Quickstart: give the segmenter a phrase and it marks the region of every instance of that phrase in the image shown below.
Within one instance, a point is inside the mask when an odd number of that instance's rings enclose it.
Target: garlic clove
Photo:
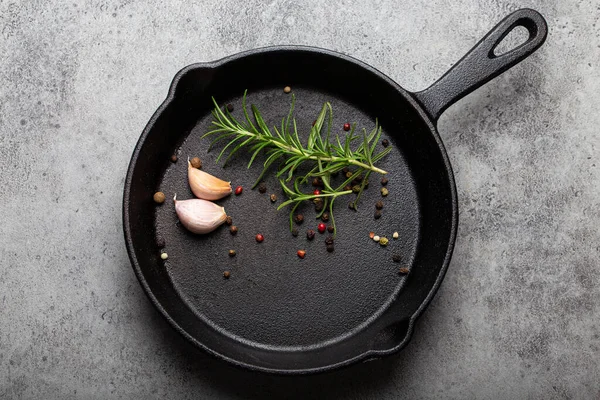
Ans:
[[[196,168],[193,168],[189,160],[188,161],[188,180],[192,191],[197,198],[208,200],[218,200],[232,193],[232,188],[229,182],[224,181]]]
[[[177,200],[175,195],[173,199],[175,206],[176,213],[182,225],[192,233],[201,234],[205,234],[211,232],[226,221],[227,216],[225,212],[224,208],[210,201],[201,199]]]

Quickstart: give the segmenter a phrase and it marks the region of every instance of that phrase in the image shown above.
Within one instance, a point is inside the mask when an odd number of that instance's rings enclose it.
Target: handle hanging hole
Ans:
[[[516,26],[494,47],[492,52],[495,57],[500,56],[512,50],[525,43],[530,37],[529,30],[522,26]]]

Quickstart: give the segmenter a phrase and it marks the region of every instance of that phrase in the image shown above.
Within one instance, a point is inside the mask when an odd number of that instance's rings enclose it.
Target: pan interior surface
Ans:
[[[452,190],[443,154],[430,128],[406,97],[378,74],[346,60],[329,55],[283,51],[238,58],[218,66],[191,68],[180,77],[171,102],[150,123],[145,137],[136,150],[124,212],[129,216],[126,234],[135,269],[147,292],[172,324],[194,343],[235,363],[270,371],[308,371],[342,364],[374,350],[392,351],[408,335],[409,322],[436,284],[450,243],[452,220]],[[248,88],[248,103],[257,105],[269,126],[280,125],[290,106],[291,96],[281,89],[289,84],[296,99],[295,115],[300,136],[304,141],[324,101],[333,104],[333,133],[344,137],[343,124],[349,122],[371,131],[377,117],[393,149],[377,166],[387,171],[389,195],[382,199],[380,176],[373,174],[355,212],[347,207],[353,196],[339,197],[334,208],[337,230],[334,253],[327,252],[324,240],[329,234],[317,234],[313,241],[306,240],[305,230],[317,228],[314,207],[307,203],[297,210],[306,217],[297,237],[290,235],[288,209],[275,211],[285,198],[272,170],[264,180],[268,189],[265,195],[250,189],[261,171],[263,157],[251,169],[245,168],[250,156],[241,150],[225,167],[215,160],[223,146],[208,151],[210,140],[200,137],[211,129],[211,95],[221,104],[233,104],[233,116],[242,119],[241,94]],[[192,235],[179,224],[171,200],[160,206],[152,204],[152,194],[159,189],[170,199],[176,192],[178,200],[193,198],[187,180],[187,157],[201,157],[204,171],[245,188],[241,196],[232,195],[219,201],[240,231],[233,237],[226,224],[207,235]],[[391,240],[388,247],[381,247],[369,238],[370,230]],[[164,238],[169,259],[163,262],[155,239]],[[376,200],[384,201],[383,216],[376,221],[373,216]],[[411,269],[409,276],[397,273],[401,266]],[[300,260],[295,252],[306,249],[306,257]],[[255,234],[264,234],[264,242],[256,243]],[[401,263],[392,262],[393,254],[401,255]],[[179,155],[176,164],[169,160],[171,154]],[[222,277],[225,270],[232,272],[229,280]],[[228,257],[229,249],[236,250],[236,257]],[[271,203],[269,194],[276,194],[277,202]],[[391,239],[396,230],[400,239]]]

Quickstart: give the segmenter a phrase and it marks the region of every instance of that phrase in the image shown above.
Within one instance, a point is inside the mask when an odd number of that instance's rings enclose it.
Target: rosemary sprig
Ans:
[[[388,147],[375,154],[375,149],[381,135],[381,127],[377,124],[369,134],[363,129],[362,135],[355,134],[355,124],[342,140],[339,135],[335,135],[335,140],[331,140],[333,112],[329,101],[324,104],[309,135],[305,146],[300,139],[295,118],[293,118],[295,99],[294,94],[288,116],[282,119],[280,127],[275,126],[270,129],[256,106],[251,106],[252,119],[246,105],[247,90],[243,95],[242,105],[245,121],[239,121],[226,110],[222,111],[213,97],[213,128],[202,137],[217,136],[212,141],[210,146],[222,141],[227,141],[217,158],[218,163],[229,149],[225,164],[242,148],[248,147],[252,154],[248,165],[250,169],[259,153],[264,152],[266,156],[261,173],[253,187],[259,183],[267,171],[275,162],[281,161],[276,174],[288,199],[279,206],[278,210],[288,205],[292,205],[290,216],[290,230],[292,227],[293,213],[302,202],[319,198],[324,202],[322,211],[317,215],[318,219],[325,210],[329,210],[335,234],[335,225],[333,215],[333,203],[339,197],[354,192],[343,189],[354,179],[363,175],[363,180],[354,203],[354,207],[363,191],[368,177],[373,172],[384,174],[388,173],[374,165],[392,150]],[[325,187],[319,195],[303,193],[300,186],[313,177],[320,177]],[[357,168],[340,186],[331,187],[331,175],[349,166]],[[295,178],[295,172],[302,166],[308,165],[309,171],[301,176]],[[359,146],[353,145],[356,140],[360,140]],[[292,188],[287,186],[293,180]]]

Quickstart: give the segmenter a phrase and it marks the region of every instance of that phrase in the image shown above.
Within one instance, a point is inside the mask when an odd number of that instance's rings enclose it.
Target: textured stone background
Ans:
[[[0,233],[0,398],[218,398],[275,397],[374,399],[419,398],[497,398],[600,399],[600,112],[600,7],[596,1],[531,1],[453,0],[356,2],[335,0],[307,2],[284,0],[153,1],[115,0],[66,2],[41,0],[15,2],[0,0],[0,205],[4,221]],[[133,147],[146,122],[165,96],[173,74],[189,63],[216,59],[245,49],[274,44],[308,44],[344,52],[370,63],[410,90],[422,89],[436,79],[507,13],[525,5],[540,10],[551,28],[546,45],[529,59],[449,109],[438,124],[455,169],[460,199],[461,224],[454,258],[441,290],[419,323],[411,346],[395,357],[316,377],[280,378],[236,370],[194,350],[171,330],[146,299],[130,267],[122,239],[121,204],[124,176]]]

